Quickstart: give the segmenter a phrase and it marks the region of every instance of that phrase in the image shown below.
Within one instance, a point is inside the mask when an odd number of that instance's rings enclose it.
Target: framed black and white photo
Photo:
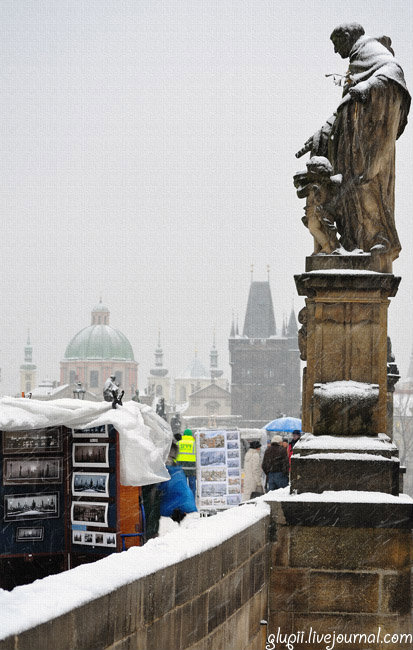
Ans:
[[[100,425],[98,426],[92,427],[85,429],[72,429],[72,436],[75,438],[108,438],[108,425]]]
[[[72,524],[81,524],[91,526],[108,527],[108,503],[86,502],[73,502],[71,509],[71,520]]]
[[[44,537],[44,527],[18,527],[16,531],[16,542],[23,542],[42,541]]]
[[[38,493],[34,494],[8,495],[4,496],[4,521],[16,521],[28,519],[36,519],[57,518],[59,515],[59,493]]]
[[[109,467],[109,443],[77,443],[73,443],[73,467]]]
[[[22,458],[14,457],[12,458],[5,458],[3,461],[3,484],[6,485],[52,483],[62,483],[62,459],[50,457],[26,457]]]
[[[48,428],[10,432],[12,431],[3,431],[3,454],[18,454],[37,453],[58,452],[62,451],[62,433],[60,427],[52,427]]]
[[[74,472],[72,476],[72,496],[94,496],[109,497],[109,473],[97,473],[93,472],[88,473]]]

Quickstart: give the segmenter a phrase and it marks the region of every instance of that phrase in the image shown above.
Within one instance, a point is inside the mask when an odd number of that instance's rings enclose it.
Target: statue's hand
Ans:
[[[362,82],[349,89],[349,93],[351,97],[354,101],[358,101],[362,103],[366,102],[369,96],[369,88],[368,84]]]

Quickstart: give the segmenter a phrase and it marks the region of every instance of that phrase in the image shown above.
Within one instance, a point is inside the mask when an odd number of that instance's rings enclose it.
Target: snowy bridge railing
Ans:
[[[0,642],[0,650],[118,650],[196,649],[208,638],[209,647],[236,649],[260,647],[260,621],[266,613],[270,550],[269,537],[270,507],[259,499],[255,504],[248,504],[226,511],[215,516],[194,521],[193,527],[175,531],[165,536],[149,541],[144,547],[134,547],[124,553],[112,555],[102,560],[16,588],[12,592],[0,591]]]

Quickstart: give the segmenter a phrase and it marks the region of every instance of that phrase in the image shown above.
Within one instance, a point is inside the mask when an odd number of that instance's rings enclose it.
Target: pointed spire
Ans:
[[[294,307],[292,307],[289,319],[287,330],[287,336],[290,337],[296,337],[298,332],[297,322],[296,319],[294,311]]]
[[[24,349],[24,357],[25,363],[32,363],[32,357],[33,349],[30,340],[30,330],[28,329],[27,341],[26,345]]]
[[[230,338],[235,338],[235,334],[234,317],[234,312],[232,312],[232,320],[231,325]]]
[[[276,334],[276,327],[270,285],[268,281],[255,281],[251,283],[250,288],[243,330],[243,336],[250,338],[266,339]]]
[[[254,265],[253,262],[250,266],[251,282],[252,283],[253,281],[253,277]]]
[[[212,347],[210,353],[210,367],[211,371],[217,369],[218,367],[218,353],[216,348],[215,339],[215,327],[213,330],[213,342]]]
[[[271,265],[267,264],[267,277],[269,283],[270,281],[270,266]]]
[[[158,327],[158,338],[157,347],[155,351],[155,366],[159,368],[163,366],[163,351],[161,345],[160,334],[160,330]]]
[[[168,370],[163,367],[163,350],[161,344],[160,332],[160,328],[158,328],[158,333],[157,346],[155,349],[154,358],[155,356],[155,367],[150,370],[150,374],[153,376],[165,377],[168,373]]]
[[[284,312],[283,317],[282,334],[283,337],[286,337],[287,335],[287,331],[286,316]]]
[[[236,320],[236,325],[235,332],[235,336],[239,336],[239,332],[238,319],[238,315],[237,313]]]

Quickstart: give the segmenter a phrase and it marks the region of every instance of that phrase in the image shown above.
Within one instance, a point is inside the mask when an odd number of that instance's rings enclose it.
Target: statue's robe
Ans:
[[[338,108],[328,143],[328,157],[333,166],[334,173],[343,175],[336,216],[337,229],[341,236],[341,243],[346,250],[362,249],[367,252],[377,245],[383,246],[392,260],[397,258],[401,248],[395,225],[394,209],[395,161],[395,142],[404,130],[410,105],[410,96],[406,87],[402,70],[389,49],[381,41],[386,42],[385,38],[379,39],[361,36],[350,51],[350,64],[342,101]],[[348,89],[358,85],[368,88],[368,97],[365,103],[352,99]]]

